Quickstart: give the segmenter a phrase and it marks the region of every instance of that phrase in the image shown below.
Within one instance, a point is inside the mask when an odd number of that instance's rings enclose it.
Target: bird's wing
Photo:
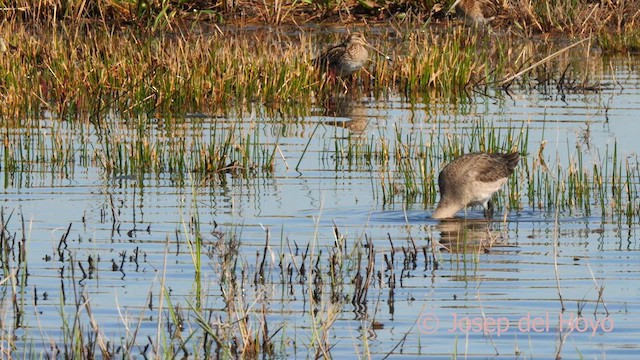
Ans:
[[[498,155],[493,155],[485,154],[474,166],[475,176],[476,180],[483,182],[494,182],[510,176],[513,171],[507,165],[502,157]]]

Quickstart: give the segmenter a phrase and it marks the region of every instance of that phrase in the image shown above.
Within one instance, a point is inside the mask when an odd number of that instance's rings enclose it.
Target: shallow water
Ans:
[[[410,103],[395,95],[386,100],[347,95],[302,117],[272,116],[261,109],[245,115],[224,118],[188,117],[181,125],[187,136],[208,138],[213,128],[238,126],[248,133],[259,135],[259,143],[271,152],[278,143],[274,174],[247,179],[226,175],[226,183],[187,175],[181,182],[167,174],[106,176],[96,164],[83,164],[82,153],[100,148],[94,128],[73,126],[45,116],[38,131],[45,147],[52,147],[51,133],[69,134],[74,139],[88,139],[88,146],[75,141],[71,164],[54,170],[35,161],[30,171],[8,173],[6,165],[2,168],[3,208],[7,231],[18,243],[25,237],[28,277],[12,288],[13,279],[5,274],[20,267],[17,245],[7,259],[2,294],[3,342],[10,338],[27,353],[53,352],[49,343],[63,344],[62,318],[72,322],[77,303],[83,304],[80,318],[86,332],[93,317],[102,336],[115,345],[135,337],[138,355],[158,333],[158,315],[163,335],[167,327],[167,299],[159,295],[163,276],[173,306],[179,306],[185,317],[183,336],[195,330],[194,340],[202,337],[190,306],[212,310],[212,319],[234,318],[223,298],[229,284],[221,282],[221,265],[216,254],[219,236],[226,245],[233,233],[240,242],[237,276],[245,276],[236,306],[247,309],[252,326],[256,328],[263,310],[278,353],[300,357],[315,356],[308,346],[321,320],[336,316],[326,340],[333,356],[371,355],[415,358],[430,355],[482,358],[549,357],[559,354],[565,358],[626,358],[639,352],[640,270],[637,217],[603,215],[594,198],[592,207],[539,208],[529,199],[522,180],[518,190],[522,208],[506,211],[504,193],[495,223],[486,224],[479,209],[470,209],[465,220],[438,222],[429,217],[435,205],[426,205],[417,197],[398,195],[386,198],[382,189],[385,177],[401,172],[393,163],[386,169],[374,161],[341,159],[335,144],[388,141],[392,145],[397,133],[439,149],[453,136],[471,144],[474,129],[497,129],[499,142],[512,130],[528,129],[527,162],[534,163],[542,142],[546,141],[543,156],[552,172],[583,153],[588,172],[592,163],[611,165],[615,143],[618,156],[637,166],[640,100],[638,58],[611,58],[597,64],[589,80],[609,85],[601,91],[562,93],[556,90],[512,88],[510,96],[496,90],[491,96],[477,94],[458,106],[437,98],[428,103]],[[349,250],[370,241],[375,266],[365,306],[330,301],[327,283],[318,305],[312,305],[311,294],[318,283],[294,270],[290,283],[278,263],[299,267],[308,245],[307,275],[313,274],[308,260],[317,257],[322,274],[329,270],[328,254],[335,250],[336,230]],[[194,261],[188,250],[196,223],[203,237],[202,294],[198,305]],[[263,283],[257,284],[253,278],[264,256],[267,269]],[[165,137],[162,121],[149,121],[149,129],[159,138]],[[15,293],[24,312],[18,322],[11,295]],[[1,129],[26,142],[25,129]],[[352,296],[355,286],[347,279],[342,286],[346,297]],[[127,135],[125,122],[113,117],[114,128]],[[408,259],[402,248],[411,249],[416,245],[416,259]],[[61,240],[70,225],[66,242]]]

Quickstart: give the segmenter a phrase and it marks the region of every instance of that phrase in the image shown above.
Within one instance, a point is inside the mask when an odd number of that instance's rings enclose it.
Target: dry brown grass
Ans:
[[[96,1],[76,0],[42,0],[36,1],[18,0],[9,2],[0,1],[3,11],[0,15],[6,19],[17,19],[48,23],[65,22],[79,23],[84,21],[99,22],[106,26],[134,24],[152,30],[184,26],[193,21],[203,21],[220,24],[268,24],[272,25],[287,24],[300,25],[308,23],[355,23],[384,21],[386,25],[405,19],[419,22],[443,20],[449,16],[448,11],[453,1],[422,0],[413,2],[404,0],[393,2],[378,0],[305,0],[219,0],[215,1],[193,0],[100,0]],[[575,34],[600,31],[604,28],[618,32],[622,32],[637,29],[640,16],[640,2],[633,0],[584,0],[562,1],[530,0],[481,0],[493,2],[498,14],[493,26],[518,28],[528,33],[545,32],[557,32]]]

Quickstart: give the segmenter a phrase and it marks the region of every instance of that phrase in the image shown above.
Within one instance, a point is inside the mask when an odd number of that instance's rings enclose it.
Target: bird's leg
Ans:
[[[489,220],[493,217],[494,211],[494,205],[491,199],[487,201],[484,206],[484,213],[485,219]]]
[[[348,85],[347,84],[342,78],[338,77],[338,78],[340,81],[342,85],[344,90],[344,94],[348,94],[347,93],[349,89]]]
[[[336,82],[336,76],[334,72],[330,70],[329,71],[324,74],[323,73],[321,84],[321,89],[327,87],[331,88]]]
[[[498,239],[493,237],[491,229],[491,223],[487,222],[486,225],[486,230],[487,234],[488,244],[482,244],[483,246],[483,250],[486,252],[490,251],[489,250],[494,244]]]
[[[375,78],[366,68],[362,68],[362,72],[363,70],[371,79],[375,80]]]

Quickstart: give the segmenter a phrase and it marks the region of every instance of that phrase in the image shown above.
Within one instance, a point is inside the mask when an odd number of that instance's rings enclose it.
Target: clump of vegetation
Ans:
[[[239,1],[219,0],[210,2],[197,0],[108,0],[88,2],[79,0],[68,1],[56,0],[43,0],[35,5],[27,0],[1,3],[7,18],[47,23],[97,21],[108,27],[114,24],[134,24],[150,30],[178,27],[192,21],[203,21],[219,24],[224,23],[299,24],[317,21],[330,22],[348,22],[365,19],[370,23],[381,20],[408,21],[420,22],[441,20],[449,17],[449,10],[454,1],[425,0],[416,2],[372,0],[346,0],[264,1],[243,0]],[[543,32],[559,32],[573,34],[584,34],[603,31],[623,33],[637,27],[636,23],[640,18],[640,6],[636,1],[626,0],[619,1],[605,0],[546,1],[542,0],[482,0],[494,9],[495,17],[491,26],[516,28],[529,34]]]
[[[598,43],[600,48],[609,53],[615,53],[619,52],[636,54],[640,53],[640,29],[635,29],[625,33],[611,33],[603,32],[598,35]]]
[[[11,123],[26,118],[38,118],[44,110],[66,119],[82,119],[100,124],[99,119],[111,113],[124,118],[139,116],[162,117],[193,112],[223,115],[233,110],[240,114],[265,105],[279,111],[292,111],[300,115],[308,114],[311,104],[322,99],[325,94],[344,91],[343,82],[336,83],[333,89],[327,87],[311,60],[325,42],[334,42],[336,37],[319,41],[312,34],[277,31],[271,33],[244,31],[220,30],[204,33],[191,32],[187,33],[166,32],[149,37],[133,29],[108,32],[90,27],[59,26],[54,32],[47,32],[18,23],[4,23],[1,28],[10,55],[0,58],[0,96],[4,99],[0,115]],[[548,53],[552,47],[547,43],[521,44],[506,39],[504,43],[487,43],[484,36],[470,29],[460,27],[446,33],[387,30],[386,34],[370,36],[370,43],[390,54],[393,63],[382,56],[373,55],[368,67],[357,74],[348,88],[377,96],[396,91],[410,98],[440,95],[456,101],[470,89],[480,86],[503,85],[503,81]]]

